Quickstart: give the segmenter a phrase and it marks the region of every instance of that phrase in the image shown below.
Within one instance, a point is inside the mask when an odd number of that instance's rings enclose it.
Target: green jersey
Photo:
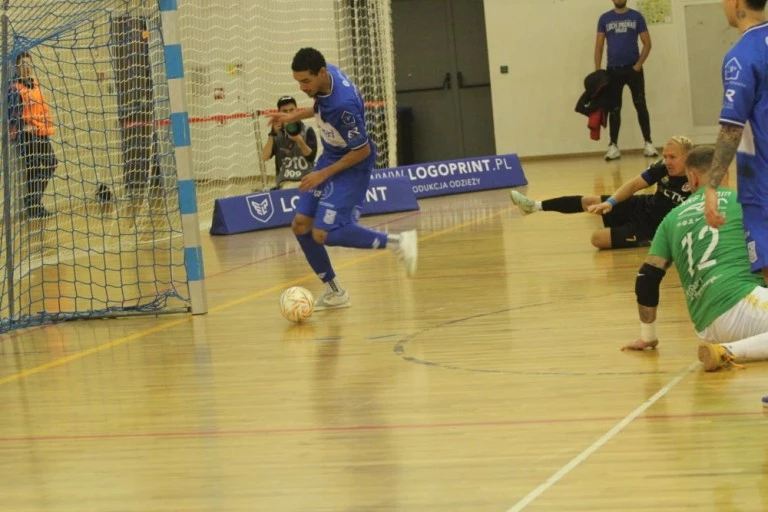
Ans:
[[[709,227],[704,216],[704,186],[681,205],[674,208],[663,220],[655,234],[649,254],[674,262],[681,281],[689,313],[697,331],[701,332],[717,318],[735,305],[762,283],[762,277],[751,273],[742,219],[742,210],[735,191],[727,188],[718,188],[718,209],[726,217],[726,223],[718,229]]]

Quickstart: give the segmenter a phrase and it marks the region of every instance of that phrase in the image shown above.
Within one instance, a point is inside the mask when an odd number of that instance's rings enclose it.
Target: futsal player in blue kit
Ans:
[[[739,29],[741,37],[724,57],[722,75],[724,94],[720,120],[721,127],[718,137],[708,186],[705,192],[705,216],[709,225],[714,228],[722,226],[727,220],[718,210],[718,199],[716,191],[726,173],[731,162],[736,154],[738,199],[743,209],[743,220],[752,272],[762,272],[764,280],[768,283],[768,23],[765,17],[766,0],[723,0],[723,10],[730,25]]]
[[[302,91],[315,100],[313,109],[300,110],[290,114],[278,113],[271,114],[273,123],[284,125],[314,116],[323,143],[323,152],[311,173],[303,177],[299,188],[301,193],[292,224],[292,229],[312,269],[325,285],[325,293],[315,301],[315,310],[322,310],[349,307],[351,303],[349,295],[338,283],[325,245],[367,249],[391,249],[403,264],[409,277],[415,274],[417,263],[417,235],[415,230],[402,232],[398,235],[371,230],[358,223],[362,206],[376,159],[376,149],[366,130],[364,102],[358,89],[339,68],[326,62],[324,56],[315,48],[302,48],[295,55],[292,64],[293,76]]]

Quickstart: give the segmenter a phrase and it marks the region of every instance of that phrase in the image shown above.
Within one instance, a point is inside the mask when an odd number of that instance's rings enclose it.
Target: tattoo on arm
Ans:
[[[714,188],[720,185],[723,178],[727,172],[728,168],[736,153],[741,140],[744,128],[740,126],[732,125],[722,125],[717,139],[714,158],[710,174],[709,185]]]
[[[638,304],[639,315],[641,322],[646,323],[653,323],[656,319],[656,313],[657,307],[649,307]]]

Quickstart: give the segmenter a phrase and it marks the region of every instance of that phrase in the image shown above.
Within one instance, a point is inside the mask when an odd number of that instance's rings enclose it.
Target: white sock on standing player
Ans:
[[[768,360],[768,333],[764,333],[734,342],[722,344],[734,357],[737,361],[756,360]]]

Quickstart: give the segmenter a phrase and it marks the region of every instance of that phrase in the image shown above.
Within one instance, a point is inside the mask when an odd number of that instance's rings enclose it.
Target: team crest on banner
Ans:
[[[246,200],[250,214],[254,218],[259,222],[266,223],[271,219],[275,212],[271,197],[269,193],[261,193],[252,195],[246,196]]]

